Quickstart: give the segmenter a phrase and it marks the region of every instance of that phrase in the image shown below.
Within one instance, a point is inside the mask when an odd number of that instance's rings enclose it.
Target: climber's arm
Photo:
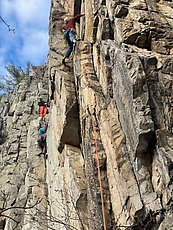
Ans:
[[[67,25],[65,25],[61,27],[60,30],[62,32],[64,32],[66,30],[65,27]]]
[[[73,18],[75,21],[79,19],[77,18],[79,18],[85,15],[86,14],[78,14],[74,17]]]

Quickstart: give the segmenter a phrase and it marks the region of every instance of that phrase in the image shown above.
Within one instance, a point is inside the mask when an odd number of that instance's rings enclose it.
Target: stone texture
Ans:
[[[63,107],[69,101],[64,95],[64,90],[60,92],[59,83],[67,90],[63,82],[68,77],[74,81],[74,87],[76,94],[71,90],[79,109],[80,131],[81,141],[79,147],[84,158],[85,174],[87,190],[87,198],[88,216],[93,221],[88,221],[88,229],[102,229],[103,223],[97,224],[94,218],[102,222],[102,217],[95,154],[94,138],[93,133],[95,128],[98,146],[106,213],[107,229],[114,229],[118,226],[130,226],[136,229],[152,229],[167,228],[169,220],[171,204],[170,198],[172,194],[171,180],[172,150],[172,72],[171,68],[172,43],[171,14],[172,6],[170,2],[138,1],[133,2],[125,1],[91,1],[81,2],[81,11],[85,11],[85,18],[80,19],[80,35],[83,40],[77,43],[73,60],[74,71],[69,60],[69,67],[63,67],[53,63],[64,47],[58,46],[56,53],[49,53],[48,63],[50,76],[53,76],[56,85],[55,89],[54,110],[59,114],[60,105],[57,97],[66,99],[62,102]],[[58,143],[62,141],[65,135],[59,127],[58,134]],[[59,120],[63,121],[60,127],[64,127],[69,121],[66,116]],[[49,33],[52,38],[53,23],[59,26],[58,22],[52,22]],[[65,150],[62,142],[59,149],[57,145],[59,153]],[[65,3],[63,11],[68,12]],[[60,36],[58,29],[57,35]]]
[[[172,229],[172,191],[173,141],[172,84],[173,70],[172,57],[173,53],[172,36],[172,2],[166,1],[90,0],[86,1],[74,0],[66,1],[52,0],[50,12],[49,41],[50,50],[48,54],[46,73],[49,79],[49,84],[40,77],[45,70],[40,67],[33,68],[29,78],[22,82],[14,92],[2,98],[0,109],[1,113],[0,122],[0,148],[1,152],[0,165],[0,185],[12,195],[8,200],[8,206],[21,204],[26,206],[36,201],[37,197],[42,198],[42,202],[32,209],[27,209],[27,215],[18,213],[16,218],[21,221],[18,229],[62,229],[103,230],[103,216],[98,171],[100,172],[107,229],[136,229],[155,230]],[[39,96],[47,97],[47,86],[49,86],[49,98],[50,102],[49,123],[47,135],[48,159],[35,157],[37,150],[34,143],[38,122],[37,101]],[[65,16],[71,16],[80,12],[86,13],[77,26],[78,35],[81,39],[76,45],[72,55],[67,62],[67,67],[61,64],[66,46],[63,36],[60,30]],[[5,223],[3,218],[0,222],[1,229],[10,230],[14,227],[15,222],[7,218]],[[11,209],[9,215],[14,217],[14,213]],[[98,152],[99,166],[97,159]]]
[[[38,211],[46,213],[47,200],[46,195],[47,185],[45,175],[45,161],[42,157],[40,160],[37,155],[39,150],[36,146],[37,136],[37,130],[39,125],[38,112],[38,98],[41,97],[47,99],[48,95],[48,91],[47,87],[48,83],[48,79],[45,73],[45,66],[40,66],[32,69],[29,76],[22,81],[13,92],[3,96],[0,103],[1,113],[1,141],[0,150],[1,154],[0,165],[0,206],[9,209],[1,214],[11,217],[9,218],[5,218],[1,229],[7,230],[18,229],[26,229],[24,230],[35,229],[39,227],[40,218],[36,215]],[[38,200],[42,201],[35,205]],[[31,206],[35,206],[32,208],[26,208]],[[35,216],[35,221],[32,217]],[[43,223],[47,220],[45,219]]]

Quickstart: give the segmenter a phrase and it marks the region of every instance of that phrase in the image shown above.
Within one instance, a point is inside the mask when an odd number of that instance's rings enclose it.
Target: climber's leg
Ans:
[[[76,42],[76,32],[72,30],[71,32],[70,30],[69,36],[70,40],[74,45]]]
[[[40,106],[40,117],[43,117],[44,110],[44,106]]]
[[[48,112],[48,110],[46,106],[45,105],[43,112],[43,117],[45,117]]]
[[[69,34],[70,31],[69,30],[66,34],[65,32],[65,36],[68,46],[68,47],[66,51],[65,56],[62,61],[63,64],[65,64],[65,59],[69,57],[73,49],[73,43],[70,39]]]

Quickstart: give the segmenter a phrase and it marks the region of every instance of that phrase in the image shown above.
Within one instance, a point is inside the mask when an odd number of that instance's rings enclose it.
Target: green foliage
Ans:
[[[2,91],[4,93],[11,91],[15,88],[15,86],[19,84],[23,78],[24,80],[24,78],[29,75],[29,71],[31,67],[31,63],[29,62],[27,62],[26,65],[26,71],[20,67],[16,67],[14,63],[9,64],[5,67],[7,71],[7,74],[0,76],[0,91]]]

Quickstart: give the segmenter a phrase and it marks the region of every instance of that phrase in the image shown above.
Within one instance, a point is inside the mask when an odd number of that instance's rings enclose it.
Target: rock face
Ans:
[[[11,191],[12,195],[8,200],[8,207],[20,206],[33,208],[22,210],[11,208],[7,214],[19,222],[17,229],[79,229],[98,230],[107,229],[158,230],[173,229],[172,193],[173,189],[172,179],[173,161],[173,123],[172,102],[173,64],[172,60],[173,52],[173,6],[171,1],[158,1],[100,0],[90,1],[72,0],[68,1],[52,0],[50,13],[49,42],[50,50],[48,54],[46,74],[49,78],[49,97],[50,103],[47,141],[48,159],[36,157],[37,151],[34,146],[38,121],[37,105],[35,101],[41,95],[47,96],[47,77],[40,77],[35,73],[29,82],[21,82],[18,90],[2,99],[2,109],[0,121],[1,163],[1,184],[5,191]],[[61,29],[64,18],[81,12],[85,13],[76,28],[80,39],[75,46],[73,53],[64,67],[61,63],[66,47]],[[16,224],[14,220],[2,216],[2,229],[9,230],[14,228]],[[34,205],[38,198],[43,200]]]
[[[44,225],[46,220],[41,221],[42,216],[40,213],[46,214],[47,210],[47,195],[46,172],[46,167],[44,157],[38,157],[37,155],[39,150],[36,145],[37,141],[37,130],[39,125],[38,100],[40,96],[46,100],[48,96],[48,79],[46,73],[45,75],[46,67],[44,66],[33,68],[28,77],[21,82],[13,92],[3,96],[0,103],[1,115],[0,139],[1,143],[0,148],[1,155],[0,162],[0,206],[1,210],[0,229],[8,230],[15,229],[38,229],[40,220]],[[37,221],[33,221],[35,217]]]
[[[77,172],[73,164],[69,165],[69,169],[65,168],[65,162],[73,157],[73,152],[67,156],[67,149],[74,147],[82,159],[79,169],[83,169],[84,184],[76,177],[68,176],[72,181],[67,183],[65,179],[58,180],[58,185],[63,191],[63,186],[68,183],[68,192],[63,197],[73,196],[75,206],[80,215],[80,222],[85,223],[81,226],[75,225],[77,229],[103,229],[102,205],[100,195],[100,185],[97,171],[100,170],[104,202],[106,225],[107,229],[115,229],[123,227],[131,229],[161,229],[172,228],[170,221],[172,214],[171,208],[172,204],[172,112],[172,54],[173,46],[171,40],[173,36],[172,31],[172,3],[168,1],[157,2],[151,1],[76,1],[67,2],[52,1],[50,29],[50,50],[48,58],[48,74],[55,85],[54,98],[52,108],[52,118],[51,122],[56,131],[50,130],[49,151],[55,152],[55,144],[57,153],[56,162],[53,153],[49,159],[51,166],[48,173],[48,179],[55,173],[60,179],[66,173],[73,172],[74,176]],[[68,66],[63,67],[60,62],[62,58],[64,50],[63,36],[60,32],[64,17],[79,13],[80,12],[86,13],[77,26],[78,36],[82,39],[76,44],[73,59],[67,61]],[[52,182],[48,181],[49,198],[55,195],[57,185],[51,186]],[[76,205],[85,202],[87,218],[83,217],[84,206],[81,211]],[[78,191],[73,195],[75,188],[72,184],[76,178]],[[85,194],[85,200],[81,202],[79,198],[81,194]],[[99,159],[99,168],[97,164],[97,151]],[[59,211],[54,209],[53,212],[55,216]],[[62,203],[63,198],[59,197],[58,202]],[[64,209],[70,209],[66,203]],[[72,136],[77,141],[72,140]]]

